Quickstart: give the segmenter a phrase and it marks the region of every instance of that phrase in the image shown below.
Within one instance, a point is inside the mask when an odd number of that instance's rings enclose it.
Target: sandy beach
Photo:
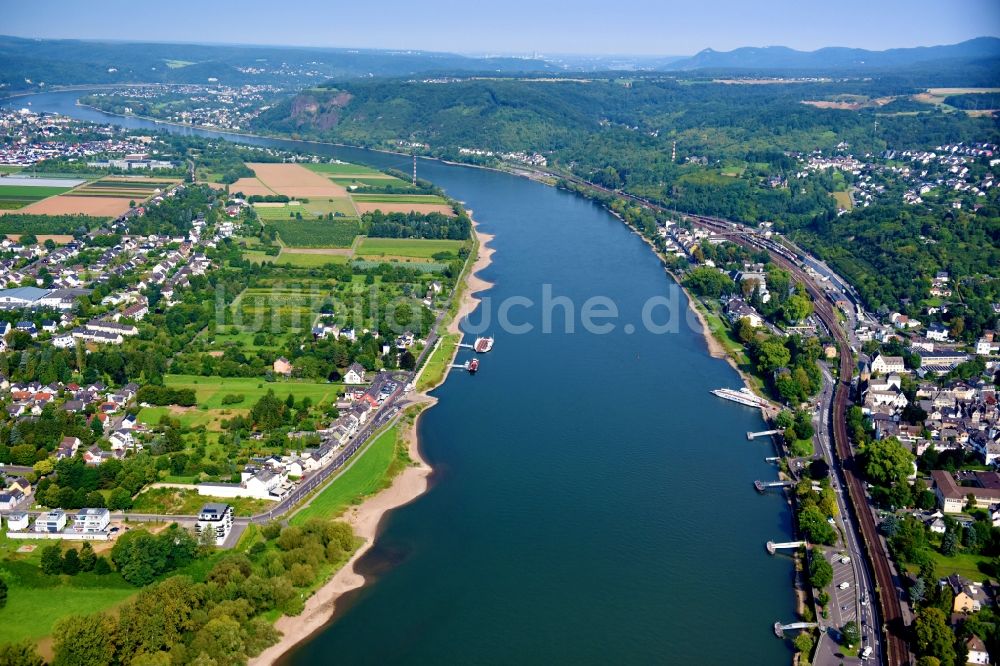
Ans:
[[[415,462],[397,475],[389,487],[352,508],[342,517],[364,541],[348,562],[306,601],[303,613],[297,616],[282,616],[274,624],[283,637],[277,643],[248,661],[249,666],[269,666],[296,645],[327,625],[337,609],[337,604],[344,594],[365,585],[365,577],[356,571],[357,563],[373,546],[383,519],[388,512],[411,502],[427,490],[429,477],[433,470],[421,456],[417,428],[421,415],[438,401],[426,393],[436,386],[406,398],[407,406],[419,405],[422,409],[405,432],[410,458]],[[490,287],[491,283],[476,277],[476,273],[490,264],[493,251],[485,245],[494,237],[474,229],[479,242],[479,252],[466,278],[466,287],[463,292],[457,314],[448,327],[448,332],[458,332],[459,322],[477,307],[479,301],[474,294]]]
[[[480,299],[474,295],[489,288],[494,284],[479,278],[476,274],[491,264],[494,249],[487,246],[495,236],[481,232],[478,228],[478,223],[473,220],[473,229],[479,243],[479,247],[477,257],[470,270],[465,281],[466,286],[460,298],[458,309],[456,315],[447,327],[447,333],[460,333],[460,322],[477,308]]]

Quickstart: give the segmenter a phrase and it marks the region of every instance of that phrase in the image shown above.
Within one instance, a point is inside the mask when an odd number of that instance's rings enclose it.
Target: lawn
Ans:
[[[12,540],[4,536],[0,538],[0,551],[5,555],[0,564],[0,575],[9,587],[7,604],[0,612],[0,644],[29,638],[38,639],[50,634],[55,623],[62,616],[77,613],[90,613],[111,608],[136,592],[136,588],[124,582],[116,572],[102,577],[92,573],[81,573],[75,576],[52,576],[42,573],[38,567],[43,546],[50,542]],[[16,553],[17,548],[27,544],[37,546],[32,553]],[[64,548],[81,546],[78,542],[61,542]],[[96,544],[95,548],[100,551],[102,544]]]
[[[290,524],[300,524],[311,518],[332,518],[338,516],[352,504],[357,504],[364,498],[378,492],[387,485],[390,468],[396,455],[396,445],[399,434],[399,426],[395,425],[380,434],[353,458],[353,464],[347,469],[343,471],[306,506],[291,518]]]
[[[981,582],[986,580],[990,577],[979,569],[979,565],[991,565],[991,557],[967,553],[959,553],[950,557],[945,556],[932,547],[929,552],[937,574],[941,579],[956,573],[971,580]],[[914,573],[919,572],[919,567],[912,564],[907,564],[907,569]]]
[[[461,336],[457,334],[442,335],[437,346],[427,359],[416,383],[416,390],[425,391],[441,383],[444,379]]]
[[[341,384],[297,381],[266,382],[259,378],[213,377],[186,375],[168,375],[164,377],[166,386],[174,388],[194,388],[199,406],[206,406],[210,409],[221,409],[230,407],[222,404],[222,398],[229,394],[242,394],[246,399],[236,407],[250,408],[272,388],[278,397],[283,399],[290,393],[298,400],[308,396],[317,405],[334,401],[341,389]]]
[[[50,634],[57,620],[64,616],[75,614],[89,614],[111,608],[136,593],[137,589],[133,587],[97,587],[79,588],[68,584],[50,588],[23,588],[11,584],[6,606],[0,613],[0,617],[8,620],[0,623],[0,643],[7,643],[27,639],[39,639]]]
[[[355,237],[361,233],[360,224],[356,221],[327,220],[317,221],[287,219],[268,221],[267,224],[275,229],[285,245],[293,247],[349,247],[353,244]]]
[[[356,254],[367,258],[389,256],[396,257],[431,258],[436,254],[444,252],[456,254],[465,242],[456,240],[405,239],[385,238],[366,238],[361,241]]]
[[[305,167],[312,171],[323,174],[352,175],[379,175],[382,173],[369,167],[346,163],[321,163],[317,164],[304,164]]]

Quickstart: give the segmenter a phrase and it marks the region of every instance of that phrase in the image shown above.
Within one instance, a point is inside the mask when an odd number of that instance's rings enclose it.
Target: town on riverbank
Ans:
[[[117,621],[105,609],[142,624],[160,621],[148,608],[167,598],[183,599],[193,613],[205,588],[238,570],[246,584],[266,591],[253,608],[224,617],[241,637],[244,660],[275,644],[257,663],[268,663],[327,620],[333,599],[362,582],[352,566],[371,544],[381,515],[422,492],[430,469],[420,458],[414,430],[419,413],[433,402],[425,393],[444,380],[462,339],[456,323],[475,306],[474,292],[487,286],[472,275],[489,261],[467,211],[425,182],[361,166],[269,150],[220,147],[207,162],[196,157],[206,144],[135,134],[23,110],[1,116],[7,132],[32,139],[13,143],[0,184],[0,230],[6,234],[0,253],[1,387],[5,409],[0,450],[3,569],[20,572],[1,586],[6,609],[36,619],[9,626],[0,639],[7,649],[32,652],[38,640],[46,658],[79,659],[81,635],[102,631],[107,651],[124,649],[104,626]]]

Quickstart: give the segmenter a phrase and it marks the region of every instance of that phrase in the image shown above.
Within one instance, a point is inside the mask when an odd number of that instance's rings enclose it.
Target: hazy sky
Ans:
[[[708,46],[723,51],[742,46],[784,45],[805,50],[834,45],[875,49],[953,43],[981,35],[1000,36],[1000,0],[585,0],[281,0],[172,0],[166,3],[148,3],[141,0],[39,0],[1,2],[0,34],[34,37],[102,39],[418,49],[472,53],[692,54]]]

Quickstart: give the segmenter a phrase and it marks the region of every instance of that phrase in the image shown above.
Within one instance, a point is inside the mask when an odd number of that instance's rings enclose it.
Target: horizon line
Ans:
[[[155,44],[189,46],[230,47],[340,51],[360,51],[458,55],[472,59],[508,58],[544,60],[548,58],[573,57],[584,58],[674,58],[678,59],[692,57],[706,51],[718,53],[728,53],[745,48],[758,49],[783,48],[802,53],[813,53],[826,49],[845,49],[867,51],[879,53],[892,50],[928,48],[951,46],[981,39],[991,39],[1000,40],[1000,35],[984,34],[952,43],[922,44],[910,46],[894,46],[878,49],[859,47],[828,45],[809,50],[799,49],[781,44],[738,46],[724,51],[707,46],[693,53],[682,54],[609,52],[605,53],[563,52],[545,53],[539,50],[506,52],[500,51],[458,51],[436,50],[423,48],[319,45],[311,44],[277,44],[245,42],[168,40],[164,39],[137,40],[99,37],[56,37],[34,36],[0,33],[0,38],[7,37],[18,39],[40,41],[67,41],[124,44]]]

